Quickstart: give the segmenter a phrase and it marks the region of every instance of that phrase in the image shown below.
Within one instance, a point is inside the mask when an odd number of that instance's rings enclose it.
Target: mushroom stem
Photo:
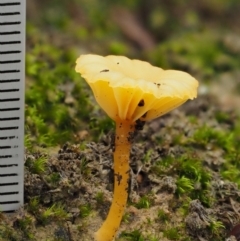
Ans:
[[[95,234],[95,241],[111,241],[113,240],[120,225],[121,220],[126,206],[128,195],[128,189],[130,170],[129,162],[129,158],[131,146],[132,137],[135,129],[134,123],[126,121],[116,121],[115,151],[114,152],[114,187],[113,200],[107,217],[105,221],[99,230]]]

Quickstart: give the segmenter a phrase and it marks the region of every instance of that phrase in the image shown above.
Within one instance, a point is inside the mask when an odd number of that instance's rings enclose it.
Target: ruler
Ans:
[[[24,108],[25,64],[25,40],[26,10],[26,0],[0,0],[0,211],[12,211],[16,210],[23,205],[24,171]]]

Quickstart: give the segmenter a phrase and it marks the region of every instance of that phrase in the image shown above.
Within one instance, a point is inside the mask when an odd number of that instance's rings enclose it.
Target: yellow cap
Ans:
[[[174,70],[165,70],[153,66],[146,62],[138,60],[132,60],[123,56],[107,56],[105,57],[97,55],[89,54],[87,55],[82,55],[77,59],[75,71],[80,73],[90,86],[98,103],[105,112],[114,120],[122,120],[135,121],[139,119],[144,121],[153,119],[159,117],[184,103],[189,99],[196,98],[197,94],[198,81],[186,72]]]

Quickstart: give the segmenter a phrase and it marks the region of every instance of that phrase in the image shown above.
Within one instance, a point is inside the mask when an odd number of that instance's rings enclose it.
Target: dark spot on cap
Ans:
[[[103,72],[109,72],[109,70],[107,69],[103,69],[105,70],[100,71],[100,73]]]
[[[139,108],[140,107],[144,106],[145,103],[143,99],[139,101],[141,102],[138,103]]]
[[[145,118],[147,116],[147,112],[144,114],[143,114],[142,118]]]
[[[154,82],[155,86],[156,84],[158,88],[159,87],[162,85],[160,83],[156,83]]]

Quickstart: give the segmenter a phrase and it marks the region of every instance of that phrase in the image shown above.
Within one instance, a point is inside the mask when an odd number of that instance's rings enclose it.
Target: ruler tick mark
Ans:
[[[3,70],[5,71],[0,71],[0,74],[11,73],[17,73],[21,71],[19,70]]]
[[[13,51],[0,51],[0,54],[17,54],[22,52],[19,50],[15,50]]]
[[[8,3],[10,2],[6,2],[4,3],[0,3],[0,6],[7,6],[20,5],[20,2],[12,2]]]
[[[0,102],[7,102],[18,101],[21,99],[19,98],[11,98],[9,99],[0,99]]]
[[[0,131],[7,130],[14,130],[20,128],[18,126],[14,126],[12,127],[0,127]]]
[[[3,108],[5,109],[0,109],[0,111],[16,111],[21,109],[17,107],[15,108],[5,108],[7,109]]]
[[[19,117],[10,117],[8,118],[0,118],[0,121],[5,121],[18,120],[21,118]],[[0,139],[1,139],[1,138],[0,137]]]
[[[0,16],[4,16],[15,15],[20,15],[20,12],[3,12],[5,13],[0,13]]]
[[[10,32],[0,32],[0,35],[10,35],[18,34],[22,33],[19,31],[12,31]]]
[[[22,61],[20,60],[10,60],[8,61],[0,61],[0,64],[6,64],[19,63]]]
[[[1,90],[0,88],[0,93],[3,92],[1,93],[6,92],[18,92],[20,90],[18,89],[7,89]]]
[[[4,45],[13,44],[19,44],[22,42],[20,41],[10,41],[6,42],[0,42],[0,45]]]

